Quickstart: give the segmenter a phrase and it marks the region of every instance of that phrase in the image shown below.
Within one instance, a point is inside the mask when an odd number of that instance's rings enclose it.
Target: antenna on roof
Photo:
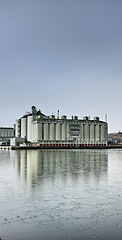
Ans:
[[[59,109],[57,112],[57,119],[59,119]]]
[[[105,116],[105,122],[107,122],[107,113]]]

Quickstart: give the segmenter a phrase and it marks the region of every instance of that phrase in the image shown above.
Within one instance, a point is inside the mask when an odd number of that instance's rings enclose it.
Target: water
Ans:
[[[122,235],[122,150],[113,149],[115,150],[21,150],[12,151],[0,150],[0,236],[2,240],[71,240],[84,240],[88,239],[111,240],[120,240]]]

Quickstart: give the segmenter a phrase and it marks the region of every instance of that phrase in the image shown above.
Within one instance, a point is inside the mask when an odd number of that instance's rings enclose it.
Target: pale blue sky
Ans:
[[[101,120],[105,120],[105,114],[108,114],[109,132],[122,131],[122,111],[121,109],[122,97],[122,1],[120,0],[0,0],[0,82],[1,86],[0,91],[1,113],[0,122],[0,126],[13,126],[16,120],[29,111],[32,105],[36,105],[44,113],[48,115],[53,113],[57,116],[57,110],[60,109],[60,116],[64,114],[70,118],[73,115],[78,115],[81,119],[86,115],[91,117],[92,120],[94,116],[99,116]]]

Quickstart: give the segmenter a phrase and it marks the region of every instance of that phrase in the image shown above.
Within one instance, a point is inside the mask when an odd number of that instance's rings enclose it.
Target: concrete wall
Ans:
[[[85,122],[85,121],[79,124],[77,123],[80,127],[76,128],[78,127],[71,128],[71,122],[69,121],[62,121],[62,122],[57,120],[57,122],[52,121],[52,123],[50,120],[50,123],[46,122],[44,123],[36,122],[33,130],[34,132],[32,141],[45,140],[71,140],[76,139],[80,142],[99,142],[106,141],[107,139],[107,123],[97,122],[91,122],[93,121]],[[73,121],[74,127],[75,125]],[[37,134],[37,130],[38,128],[38,132]]]

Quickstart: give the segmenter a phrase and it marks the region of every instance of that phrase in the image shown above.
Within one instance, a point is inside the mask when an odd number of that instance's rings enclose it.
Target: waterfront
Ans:
[[[59,240],[80,239],[120,240],[122,233],[122,149],[82,150],[70,150],[18,150],[14,151],[8,150],[0,150],[0,234],[1,240],[30,240],[34,239],[39,240],[46,240],[50,239]]]

